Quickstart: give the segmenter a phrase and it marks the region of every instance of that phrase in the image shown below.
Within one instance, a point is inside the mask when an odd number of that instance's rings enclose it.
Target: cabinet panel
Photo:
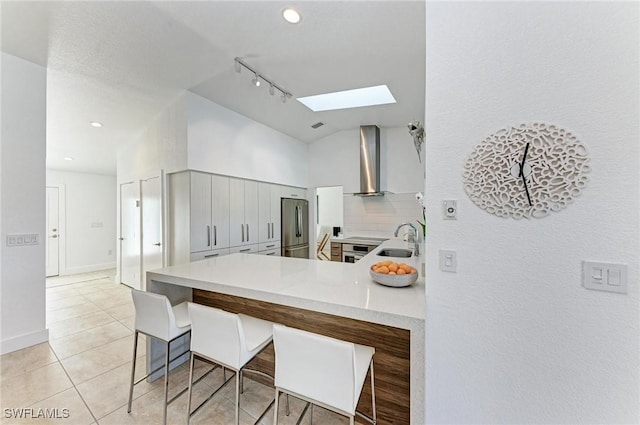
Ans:
[[[282,195],[284,197],[298,199],[306,199],[306,189],[287,186],[283,186],[283,190]]]
[[[245,180],[244,185],[244,197],[245,201],[244,208],[244,217],[246,229],[245,236],[245,240],[247,244],[253,244],[258,243],[258,183],[254,181]]]
[[[242,245],[245,243],[245,239],[244,200],[244,180],[233,178],[229,178],[229,208],[230,212],[229,221],[229,239],[230,237],[229,244],[232,247]]]
[[[279,240],[281,239],[281,215],[280,211],[281,207],[280,202],[282,190],[282,186],[268,183],[258,183],[258,215],[259,241],[260,243]]]
[[[212,201],[211,182],[211,175],[198,172],[192,172],[190,178],[190,230],[191,252],[198,252],[212,250],[211,239],[211,205]]]
[[[271,240],[281,241],[281,208],[282,186],[276,185],[271,185],[270,207],[271,215],[271,225],[272,229],[271,234]]]
[[[211,216],[212,216],[211,241],[212,247],[216,249],[229,247],[229,221],[230,217],[229,204],[229,177],[213,175],[211,178],[211,184],[212,190],[211,195],[212,199]]]
[[[254,253],[258,252],[258,249],[259,245],[257,244],[251,244],[247,245],[234,247],[229,248],[230,254],[239,253]]]
[[[203,260],[209,258],[213,258],[226,255],[229,255],[230,251],[227,247],[223,249],[220,249],[209,251],[194,253],[191,254],[190,258],[191,262]]]
[[[258,183],[258,231],[259,243],[268,242],[271,238],[271,184],[267,183]]]

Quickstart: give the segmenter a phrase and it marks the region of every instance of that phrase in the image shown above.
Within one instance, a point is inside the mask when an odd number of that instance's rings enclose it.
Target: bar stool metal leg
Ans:
[[[134,346],[133,351],[132,368],[130,386],[128,404],[128,408],[127,412],[131,414],[132,404],[132,400],[134,388],[135,374],[136,361],[137,353],[137,348],[139,332],[135,330],[134,339]]]
[[[195,353],[191,352],[190,359],[190,367],[188,387],[187,410],[187,425],[189,425],[190,421],[191,413],[191,399],[192,395],[193,375],[194,365],[195,359],[194,354]]]
[[[240,371],[236,371],[236,388],[235,393],[236,397],[235,416],[235,425],[239,425],[239,420],[240,398],[240,389],[241,375]]]
[[[377,417],[375,399],[375,395],[374,374],[374,362],[372,357],[370,365],[370,373],[371,387],[372,399],[373,421],[373,425],[377,425]]]
[[[163,420],[163,424],[166,425],[167,421],[167,408],[168,392],[169,384],[168,379],[169,371],[170,349],[170,342],[166,342],[165,370],[164,373],[164,405]]]
[[[279,398],[279,392],[277,388],[275,390],[275,397],[274,402],[275,400],[274,407],[274,420],[273,424],[276,425],[277,425],[278,418]]]

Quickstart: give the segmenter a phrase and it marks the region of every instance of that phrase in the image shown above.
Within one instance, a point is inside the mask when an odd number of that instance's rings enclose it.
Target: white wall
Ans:
[[[308,159],[309,187],[338,186],[343,186],[344,192],[350,194],[360,192],[360,158],[359,153],[360,141],[359,128],[350,130],[340,131],[311,143],[309,147]],[[382,190],[397,193],[413,193],[424,190],[424,165],[420,164],[412,139],[406,127],[383,128],[380,131],[381,153],[381,182]]]
[[[410,223],[414,225],[420,238],[422,227],[417,222],[418,220],[422,221],[421,207],[416,200],[414,193],[393,194],[389,193],[381,197],[361,197],[349,195],[344,195],[344,226],[343,230],[345,235],[366,235],[390,238],[401,223]],[[403,237],[410,230],[405,226],[399,233],[398,237]]]
[[[317,212],[318,216],[316,221],[317,225],[316,226],[318,231],[324,228],[331,236],[333,227],[343,227],[343,188],[340,186],[334,186],[332,187],[327,187],[317,188],[316,192],[317,198]],[[323,236],[317,232],[317,237]]]
[[[46,69],[42,67],[1,52],[1,111],[0,225],[1,229],[0,248],[0,298],[1,338],[0,355],[9,352],[48,340],[48,332],[45,321],[45,192],[46,112]],[[40,243],[36,245],[13,247],[6,247],[7,234],[35,233],[39,235]]]
[[[639,251],[639,94],[639,3],[585,2],[428,2],[426,14],[427,65],[426,78],[428,235],[427,239],[426,402],[429,424],[458,423],[514,424],[519,423],[639,423]],[[592,160],[589,186],[567,209],[541,219],[524,220],[500,219],[479,209],[465,195],[461,181],[462,165],[474,146],[494,131],[511,124],[537,121],[550,122],[573,131],[588,146]],[[581,284],[581,260],[628,263],[629,293],[625,295],[585,290]],[[438,249],[456,249],[458,257],[458,274],[438,271]],[[442,221],[438,202],[447,199],[459,199],[458,221]]]
[[[46,186],[64,187],[65,199],[60,199],[59,203],[64,205],[65,216],[64,233],[60,234],[60,240],[64,242],[65,251],[60,255],[60,275],[82,273],[116,267],[116,201],[117,197],[116,182],[116,177],[96,174],[70,172],[48,169],[46,173]]]
[[[187,96],[188,136],[188,168],[191,169],[268,182],[300,187],[308,188],[307,159],[307,144],[234,112],[204,98],[189,92]]]
[[[117,179],[118,183],[140,179],[155,174],[162,169],[167,173],[187,169],[187,148],[186,95],[182,94],[169,105],[153,120],[149,124],[135,143],[127,144],[119,149],[117,155]]]

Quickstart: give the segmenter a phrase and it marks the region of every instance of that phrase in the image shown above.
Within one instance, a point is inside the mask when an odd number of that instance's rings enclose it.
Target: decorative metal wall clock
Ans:
[[[590,168],[588,151],[585,145],[571,132],[553,125],[541,123],[532,123],[504,128],[489,136],[475,147],[464,165],[463,180],[465,192],[477,206],[492,214],[502,217],[523,218],[541,218],[552,212],[560,211],[573,201],[587,185]]]

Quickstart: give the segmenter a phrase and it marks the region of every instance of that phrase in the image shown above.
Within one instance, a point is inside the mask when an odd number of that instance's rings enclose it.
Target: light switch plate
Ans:
[[[456,220],[457,218],[457,201],[455,200],[444,200],[443,203],[443,218],[447,220]]]
[[[627,294],[627,265],[623,264],[583,261],[582,263],[583,285],[586,289]]]
[[[457,273],[457,256],[455,250],[439,250],[439,266],[441,271],[448,272]]]

